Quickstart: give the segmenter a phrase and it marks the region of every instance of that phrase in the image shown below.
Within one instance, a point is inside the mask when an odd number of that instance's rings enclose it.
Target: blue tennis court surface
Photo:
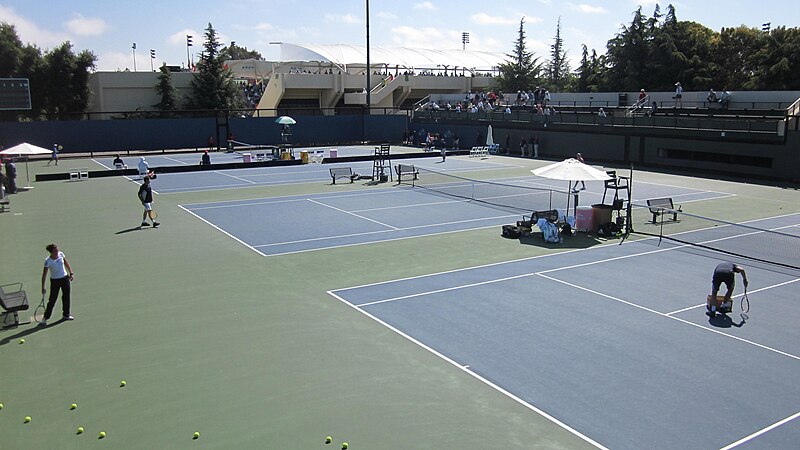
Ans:
[[[521,219],[521,215],[499,210],[486,204],[428,194],[426,190],[404,186],[388,187],[365,187],[361,190],[322,194],[182,205],[184,209],[258,252],[267,255],[275,255],[361,244],[435,234],[494,227]],[[636,194],[642,198],[671,197],[682,203],[728,196],[732,194],[652,184],[640,184]],[[507,183],[564,190],[564,184],[531,176],[499,180]],[[587,182],[587,190],[580,193],[580,205],[599,203],[603,195],[602,182]],[[169,174],[157,179],[154,185],[158,192],[163,192],[160,184],[180,174]],[[288,177],[301,176],[290,168],[281,168]],[[459,161],[459,163],[482,164],[486,162]]]
[[[619,449],[665,448],[796,448],[800,435],[800,387],[795,380],[800,370],[800,307],[797,302],[800,271],[767,264],[742,261],[748,271],[751,312],[740,316],[738,294],[734,313],[709,320],[705,313],[705,293],[709,291],[712,268],[727,257],[711,251],[650,239],[521,260],[331,291],[333,296],[396,331],[498,389],[547,414],[601,446]],[[753,233],[723,226],[693,232],[695,241],[732,240],[746,246]],[[800,236],[800,214],[754,221],[750,224]]]

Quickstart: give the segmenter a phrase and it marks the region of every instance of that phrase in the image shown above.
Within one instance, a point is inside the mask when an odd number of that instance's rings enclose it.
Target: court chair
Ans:
[[[630,196],[629,177],[621,176],[617,175],[616,171],[606,171],[607,175],[609,175],[610,179],[604,181],[604,191],[601,203],[605,204],[606,195],[609,190],[614,190],[614,195],[613,200],[615,205],[617,205],[619,200],[619,191],[624,190],[627,194],[625,198],[628,199]]]
[[[15,327],[22,324],[28,324],[30,321],[19,322],[19,311],[29,310],[29,305],[26,293],[22,288],[22,283],[12,283],[0,286],[0,306],[4,309],[3,328]],[[8,319],[9,316],[13,317],[13,322],[9,324]],[[7,290],[13,286],[17,287],[13,290]]]

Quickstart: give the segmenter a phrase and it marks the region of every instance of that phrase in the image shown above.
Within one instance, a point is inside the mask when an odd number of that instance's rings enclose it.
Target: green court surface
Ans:
[[[616,244],[587,238],[562,248],[502,239],[498,227],[265,258],[179,208],[181,204],[338,191],[373,189],[359,184],[335,186],[319,183],[157,195],[160,229],[136,229],[141,217],[136,184],[122,177],[74,182],[38,182],[33,189],[11,196],[11,211],[0,214],[0,284],[22,281],[32,304],[23,317],[30,317],[37,303],[46,244],[57,242],[75,271],[72,312],[76,319],[41,328],[31,324],[0,332],[0,449],[74,448],[203,448],[338,449],[345,440],[351,449],[470,449],[591,448],[595,446],[515,399],[331,297],[328,290],[511,260],[589,245]],[[741,221],[800,211],[800,195],[796,190],[636,171],[636,180],[733,193],[737,196],[703,202],[704,215]],[[548,162],[507,159],[518,167],[468,174],[472,177],[529,176],[529,170]],[[93,167],[93,161],[63,161],[59,167],[45,167],[43,162],[30,162],[31,179],[38,173],[64,171],[69,167]],[[691,227],[689,220],[671,226]],[[333,436],[333,444],[325,445],[325,436]]]

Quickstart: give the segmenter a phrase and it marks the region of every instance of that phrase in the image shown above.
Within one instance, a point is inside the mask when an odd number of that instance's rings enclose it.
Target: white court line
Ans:
[[[225,173],[221,171],[214,171],[214,173],[215,173],[232,178],[238,180],[251,184],[257,184],[256,182],[239,177]]]
[[[500,216],[480,218],[438,223],[399,228],[392,230],[381,230],[341,235],[327,236],[290,241],[285,241],[274,243],[253,245],[257,248],[268,247],[299,243],[352,237],[390,233],[396,231],[404,231],[427,228],[458,224],[469,222],[478,222],[486,220],[495,220],[500,218],[513,217],[517,217],[517,215]],[[472,230],[471,228],[464,230],[449,230],[449,232]],[[492,224],[491,226],[481,227],[479,228],[487,228],[497,226]],[[384,242],[383,240],[376,242]]]
[[[173,158],[165,156],[161,156],[165,159],[179,163],[185,165],[189,165],[189,163]]]
[[[351,307],[387,328],[452,365],[511,399],[526,408],[540,415],[560,427],[599,449],[607,450],[607,448],[578,431],[532,404],[524,400],[487,379],[470,370],[468,365],[463,365],[420,341],[415,338],[364,310],[357,307],[340,297],[332,291],[327,291],[327,293],[347,305]]]
[[[728,445],[719,450],[728,450],[738,446],[755,438],[761,435],[790,421],[800,417],[800,412],[798,412],[793,415],[786,418],[767,427]]]
[[[229,233],[216,225],[201,217],[196,214],[190,210],[181,205],[177,205],[182,209],[202,221],[236,241],[263,257],[268,256],[254,248],[245,242]]]
[[[339,208],[329,205],[323,203],[312,199],[307,199],[307,201],[317,204],[321,206],[329,208],[346,214],[351,215],[360,219],[366,220],[394,230],[400,230],[399,228],[376,220]]]
[[[674,320],[714,333],[760,348],[800,361],[800,356],[795,355],[761,344],[736,336],[728,334],[718,330],[710,328],[676,317],[667,315],[667,314],[606,294],[572,283],[545,275],[538,273],[536,274],[543,277],[566,285],[578,289],[624,304],[664,317]]]
[[[95,162],[97,164],[106,169],[111,170],[111,167],[107,166],[94,158],[91,158],[91,161]]]
[[[748,296],[750,294],[772,289],[800,281],[800,278],[795,279],[773,285],[765,287],[748,292]],[[666,313],[666,315],[671,315],[679,313],[693,309],[706,306],[706,302],[701,304]],[[732,299],[743,297],[744,293],[739,294],[731,296]]]

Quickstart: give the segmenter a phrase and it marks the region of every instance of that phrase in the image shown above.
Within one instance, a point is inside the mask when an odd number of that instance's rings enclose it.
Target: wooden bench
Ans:
[[[652,223],[656,225],[658,216],[664,214],[672,214],[672,221],[676,222],[678,221],[677,216],[680,211],[681,213],[680,204],[676,211],[672,198],[658,198],[656,199],[648,199],[647,203],[650,213],[653,213]]]
[[[349,179],[351,183],[359,176],[354,173],[350,167],[343,167],[341,168],[331,168],[329,169],[333,182],[332,184],[336,184],[336,179]]]
[[[15,327],[21,324],[26,324],[30,321],[20,322],[18,312],[29,309],[28,299],[26,293],[22,288],[22,283],[13,283],[0,286],[0,306],[3,308],[5,316],[3,322],[3,328]],[[13,318],[13,322],[10,324],[7,323],[7,318],[10,314]],[[17,286],[14,290],[7,289],[12,286]]]
[[[404,176],[410,176],[410,180],[413,181],[418,180],[419,172],[414,165],[403,164],[399,164],[395,166],[395,171],[398,177],[398,184],[402,183]]]

